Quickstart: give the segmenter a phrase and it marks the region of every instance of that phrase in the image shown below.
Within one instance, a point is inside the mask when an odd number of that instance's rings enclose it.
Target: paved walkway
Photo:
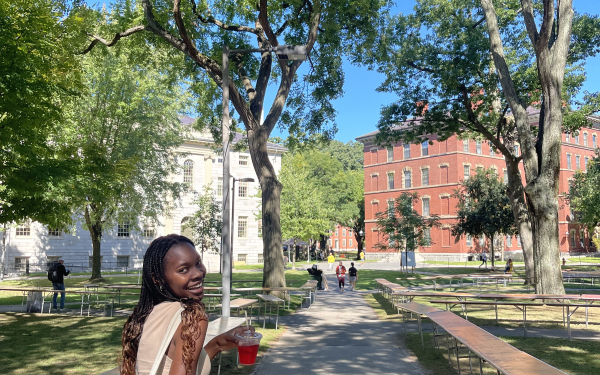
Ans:
[[[280,339],[267,353],[261,364],[256,367],[255,375],[340,374],[389,374],[414,375],[421,374],[416,357],[411,356],[398,345],[399,324],[377,320],[376,314],[363,299],[360,292],[352,292],[347,289],[342,294],[338,290],[335,275],[327,274],[330,291],[319,291],[318,298],[310,309],[304,309],[279,321],[287,325],[288,329]]]

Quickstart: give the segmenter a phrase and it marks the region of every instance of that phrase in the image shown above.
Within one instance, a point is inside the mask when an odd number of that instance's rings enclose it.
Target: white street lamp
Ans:
[[[243,53],[266,52],[272,52],[277,54],[278,59],[285,60],[303,61],[307,59],[306,52],[306,46],[296,46],[284,45],[262,49],[249,49],[229,50],[228,46],[224,45],[222,56],[222,79],[223,101],[222,135],[223,151],[223,202],[222,225],[222,247],[221,251],[222,257],[222,307],[223,317],[230,317],[230,303],[232,264],[232,227],[231,222],[232,202],[227,198],[230,191],[229,187],[230,169],[230,151],[229,80],[228,72],[229,68],[229,54],[234,53],[239,54]]]

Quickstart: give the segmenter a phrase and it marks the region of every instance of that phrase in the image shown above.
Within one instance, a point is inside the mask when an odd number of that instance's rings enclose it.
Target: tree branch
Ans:
[[[255,29],[247,26],[235,25],[228,25],[218,20],[211,16],[207,18],[202,17],[197,11],[197,8],[195,0],[190,0],[192,5],[192,11],[196,16],[198,20],[205,24],[213,24],[217,26],[222,29],[229,31],[242,32],[246,32],[254,34],[260,33]]]
[[[526,28],[529,36],[534,46],[535,47],[539,39],[539,35],[535,21],[535,17],[533,13],[533,4],[532,0],[521,0],[523,16],[525,21]],[[483,0],[482,5],[483,7]]]
[[[146,30],[144,25],[140,25],[131,28],[125,31],[117,33],[114,37],[110,42],[100,37],[90,33],[86,34],[94,39],[91,43],[83,52],[79,53],[80,55],[86,54],[92,50],[98,42],[102,43],[108,47],[114,46],[121,38],[126,37],[138,32]]]
[[[437,71],[430,68],[422,67],[418,65],[413,61],[409,60],[406,61],[407,65],[408,65],[420,71],[425,72],[432,73],[436,73]]]
[[[250,101],[254,100],[256,92],[248,76],[248,75],[243,66],[243,62],[240,54],[236,54],[231,60],[233,60],[235,64],[238,71],[238,74],[245,88]]]
[[[270,44],[274,47],[279,46],[279,43],[275,34],[272,29],[268,20],[268,13],[267,0],[260,0],[259,9],[259,14],[258,18]]]

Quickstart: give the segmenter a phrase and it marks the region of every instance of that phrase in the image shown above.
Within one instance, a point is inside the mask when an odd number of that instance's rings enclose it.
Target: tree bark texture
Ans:
[[[87,205],[84,211],[84,215],[86,222],[90,235],[92,242],[92,273],[91,280],[98,279],[102,278],[101,273],[101,245],[102,229],[102,225],[101,221],[92,219],[89,213],[89,209]]]
[[[532,0],[521,0],[523,16],[526,28],[535,52],[539,78],[542,89],[542,106],[539,121],[537,139],[533,137],[524,103],[518,96],[505,58],[495,10],[492,0],[480,0],[485,16],[490,42],[490,47],[504,93],[514,116],[524,165],[526,183],[525,191],[527,207],[531,216],[536,293],[541,294],[564,294],[561,269],[558,224],[558,189],[562,126],[562,106],[561,93],[571,35],[573,15],[572,0],[559,1],[557,10],[553,0],[543,0],[543,11],[541,19],[541,26],[538,32]]]
[[[507,194],[511,203],[511,207],[519,233],[524,260],[526,277],[525,284],[528,285],[533,284],[535,275],[533,249],[533,240],[532,227],[529,214],[525,200],[524,192],[524,188],[522,183],[521,174],[518,167],[519,165],[514,159],[510,160],[505,158],[508,176],[508,187]]]
[[[2,248],[0,252],[0,281],[4,280],[5,272],[5,268],[6,262],[5,264],[6,244],[6,239],[8,234],[7,229],[9,228],[5,222],[3,225],[3,233]]]

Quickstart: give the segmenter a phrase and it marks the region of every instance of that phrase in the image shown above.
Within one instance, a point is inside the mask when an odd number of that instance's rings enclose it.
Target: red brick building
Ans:
[[[451,234],[450,227],[455,223],[457,199],[452,197],[453,192],[458,188],[461,181],[476,173],[479,168],[495,168],[500,178],[507,179],[505,162],[501,153],[495,152],[486,141],[460,140],[455,136],[440,142],[435,135],[431,135],[432,146],[426,142],[420,145],[396,143],[390,150],[378,146],[373,142],[377,131],[355,138],[364,145],[365,201],[365,249],[367,253],[379,252],[375,246],[382,238],[376,230],[375,214],[387,208],[391,201],[405,191],[418,193],[421,199],[414,209],[422,215],[435,214],[440,215],[441,228],[432,228],[430,232],[431,245],[417,250],[423,258],[433,260],[464,260],[469,254],[480,253],[488,244],[485,238],[460,238],[457,243]],[[587,162],[592,158],[600,140],[600,117],[590,117],[591,123],[589,127],[583,128],[575,135],[564,134],[561,153],[561,164],[559,208],[559,230],[562,252],[582,252],[595,251],[588,235],[579,225],[571,222],[571,214],[568,206],[562,197],[562,193],[568,191],[568,182],[576,170],[585,170]],[[520,241],[518,236],[496,239],[497,250],[503,248],[518,259],[520,251]],[[532,110],[529,115],[532,125],[537,124],[539,111]]]
[[[337,224],[334,230],[329,236],[328,243],[328,248],[337,252],[340,251],[357,251],[358,247],[357,243],[353,229],[346,227]]]

